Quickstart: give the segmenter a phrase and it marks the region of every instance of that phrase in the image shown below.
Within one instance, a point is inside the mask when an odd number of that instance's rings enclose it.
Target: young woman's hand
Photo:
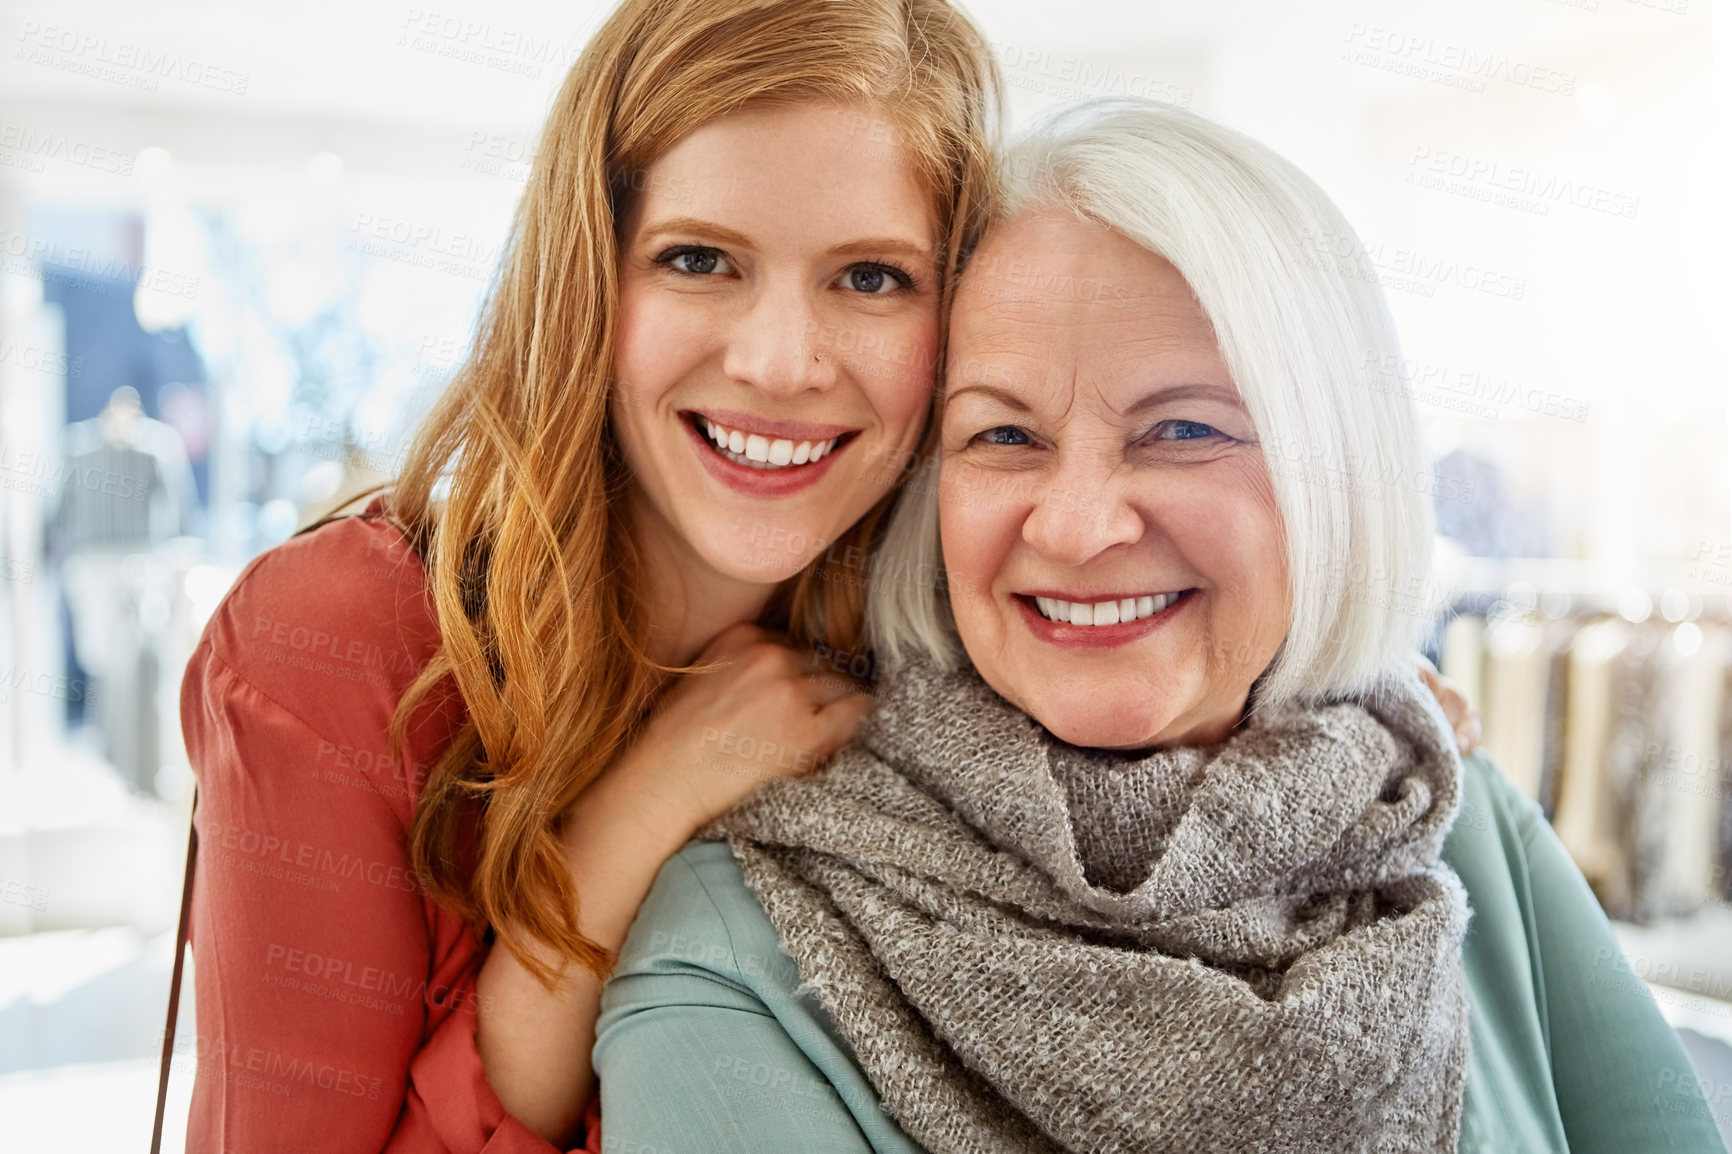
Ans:
[[[563,813],[562,842],[579,900],[579,923],[584,934],[608,951],[618,951],[659,870],[696,831],[730,809],[767,780],[811,772],[850,739],[871,704],[861,685],[846,676],[818,671],[818,662],[748,624],[723,632],[699,658],[698,665],[716,668],[675,681],[634,743]],[[581,967],[564,967],[556,989],[544,988],[509,950],[494,948],[476,983],[481,1005],[476,1044],[489,1080],[507,1110],[562,1150],[574,1132],[594,1085],[590,1057],[602,980]],[[556,964],[546,950],[531,946],[546,964]]]
[[[767,780],[810,773],[847,742],[872,705],[864,686],[844,674],[822,670],[814,655],[789,648],[758,627],[744,623],[722,632],[693,664],[710,670],[682,676],[668,691],[634,742],[587,792],[625,805],[611,805],[624,821],[646,824],[653,840],[677,837],[679,843],[738,804]]]
[[[1416,655],[1420,676],[1428,689],[1437,699],[1453,729],[1460,753],[1465,757],[1478,747],[1481,737],[1481,723],[1479,714],[1457,685],[1443,676],[1431,662],[1422,655]]]

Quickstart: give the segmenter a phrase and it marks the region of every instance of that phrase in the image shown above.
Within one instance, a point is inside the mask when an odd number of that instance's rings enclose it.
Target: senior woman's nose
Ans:
[[[838,357],[819,347],[817,336],[822,330],[812,302],[797,282],[766,285],[743,311],[730,321],[722,367],[729,378],[777,398],[790,398],[808,390],[828,388],[837,379]]]
[[[1035,487],[1033,505],[1023,523],[1022,538],[1046,560],[1069,566],[1081,566],[1111,548],[1140,542],[1146,527],[1143,515],[1130,501],[1124,484],[1108,471],[1079,462],[1061,466]]]

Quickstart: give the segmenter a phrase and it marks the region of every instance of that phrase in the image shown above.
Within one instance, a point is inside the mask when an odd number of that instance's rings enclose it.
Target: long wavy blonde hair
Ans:
[[[947,314],[958,259],[984,226],[1002,98],[999,74],[986,40],[960,10],[940,0],[624,0],[575,62],[551,110],[473,348],[418,434],[392,492],[390,507],[423,557],[443,640],[399,704],[390,729],[393,744],[402,750],[412,717],[454,683],[466,708],[465,725],[428,771],[412,827],[412,858],[429,892],[496,936],[550,987],[557,975],[527,948],[539,940],[563,960],[605,975],[612,957],[579,931],[578,900],[556,838],[559,814],[633,736],[672,671],[653,662],[634,640],[646,632],[638,561],[623,513],[627,471],[608,421],[617,307],[616,223],[652,162],[700,124],[751,102],[837,101],[884,118],[928,185],[941,244],[942,316]],[[862,632],[864,576],[820,572],[822,557],[778,590],[763,621],[796,640],[857,650]],[[827,552],[832,557],[867,557],[895,495],[891,493]],[[471,872],[459,859],[463,815],[478,799],[480,816]]]

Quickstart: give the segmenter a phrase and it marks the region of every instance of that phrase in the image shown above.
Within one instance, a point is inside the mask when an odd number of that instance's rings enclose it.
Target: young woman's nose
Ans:
[[[1112,463],[1061,452],[1058,465],[1040,480],[1032,494],[1033,505],[1024,521],[1022,536],[1042,557],[1059,565],[1080,566],[1115,546],[1136,544],[1145,533],[1144,517],[1131,502],[1123,479],[1115,475]]]
[[[813,301],[801,285],[791,279],[787,282],[767,284],[756,296],[748,310],[733,322],[733,330],[728,334],[723,368],[728,377],[775,397],[791,397],[810,390],[827,388],[837,378],[837,360],[834,351],[824,348],[817,336],[823,331]]]

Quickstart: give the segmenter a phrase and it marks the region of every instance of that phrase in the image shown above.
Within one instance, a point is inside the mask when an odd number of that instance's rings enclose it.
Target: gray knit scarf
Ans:
[[[1370,701],[1257,713],[1225,744],[1129,757],[1065,746],[999,697],[976,675],[911,665],[887,683],[862,739],[816,776],[776,782],[717,824],[805,981],[854,1051],[889,1114],[930,1154],[1081,1151],[1454,1151],[1468,1049],[1468,1005],[1459,957],[1469,912],[1462,885],[1437,854],[1458,806],[1461,768],[1441,713],[1415,680],[1392,680]]]

